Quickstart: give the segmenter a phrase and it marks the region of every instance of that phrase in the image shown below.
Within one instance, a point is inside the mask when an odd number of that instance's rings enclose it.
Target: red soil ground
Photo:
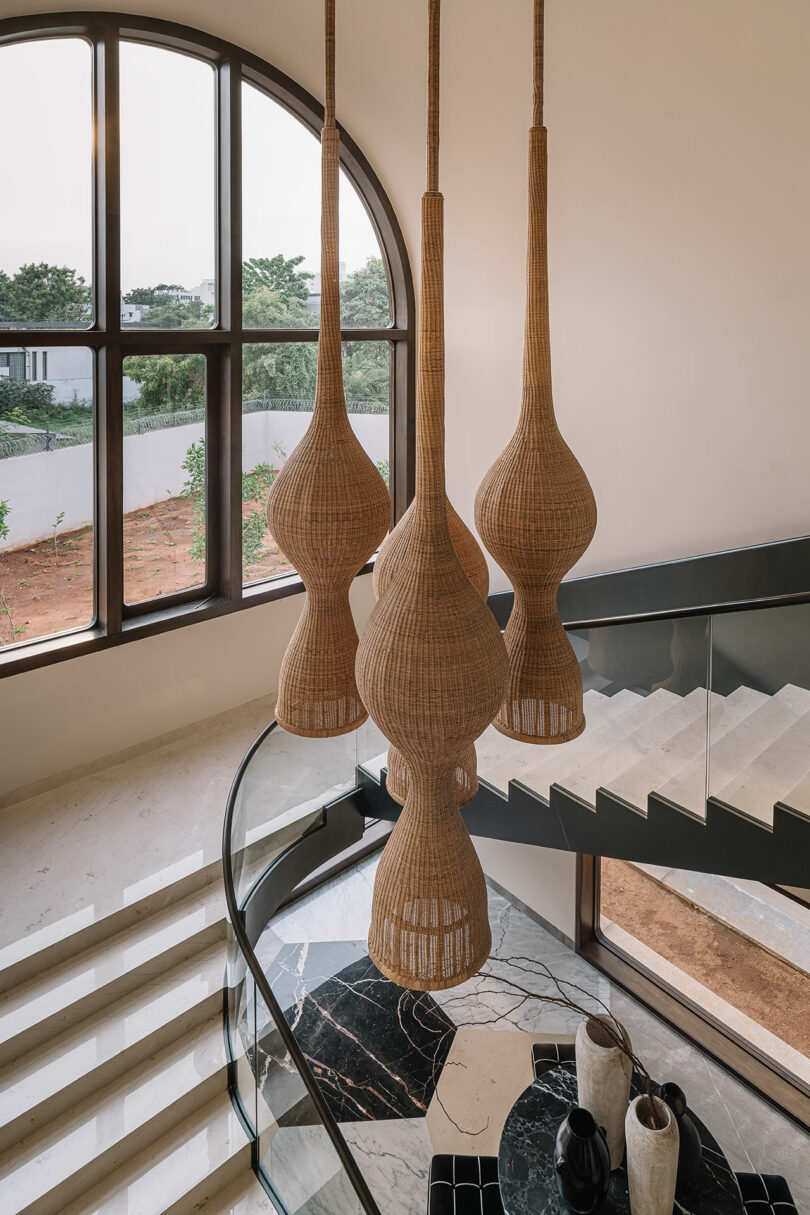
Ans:
[[[56,541],[42,541],[26,547],[0,553],[0,644],[41,637],[87,625],[93,617],[93,530],[89,527],[57,534]],[[190,551],[193,539],[192,502],[177,496],[124,516],[124,573],[126,602],[135,603],[201,584],[204,578],[203,562],[191,558]],[[280,555],[270,536],[266,533],[260,559],[246,571],[246,580],[253,581],[290,571],[291,567]],[[255,501],[244,505],[245,514],[257,508]]]
[[[604,858],[601,863],[601,907],[605,915],[641,942],[803,1054],[810,1057],[810,977],[660,884],[630,863]]]

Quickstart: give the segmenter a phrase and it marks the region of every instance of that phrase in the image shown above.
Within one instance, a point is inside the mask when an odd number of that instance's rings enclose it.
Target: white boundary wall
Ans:
[[[0,549],[11,549],[51,537],[56,516],[64,512],[60,533],[91,523],[93,508],[93,470],[92,449],[90,444],[0,460],[0,500],[7,499],[11,508],[8,516],[9,534]],[[146,507],[179,494],[186,477],[182,467],[188,447],[204,435],[202,422],[124,438],[124,512]],[[305,432],[311,415],[304,412],[264,411],[243,415],[243,468],[247,471],[261,462],[278,463],[277,443],[288,456]],[[373,462],[389,458],[388,414],[349,415],[354,430]]]

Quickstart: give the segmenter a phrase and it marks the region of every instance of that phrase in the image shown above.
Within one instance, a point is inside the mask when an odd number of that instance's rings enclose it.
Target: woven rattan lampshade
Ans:
[[[581,671],[557,613],[556,594],[562,578],[588,547],[596,526],[596,505],[586,475],[561,436],[554,414],[551,380],[547,258],[547,168],[546,131],[542,123],[543,0],[534,0],[534,112],[529,143],[529,229],[522,401],[518,425],[510,442],[483,479],[476,498],[474,519],[484,544],[509,577],[514,589],[514,606],[504,634],[510,661],[510,679],[507,695],[493,725],[504,734],[531,743],[562,743],[575,737],[585,728]]]
[[[438,191],[438,66],[439,0],[429,0],[428,187],[422,201],[422,263],[417,399],[417,467],[413,530],[407,553],[372,612],[360,641],[357,656],[357,685],[375,723],[400,751],[408,767],[408,795],[376,873],[368,953],[383,974],[404,987],[431,991],[454,986],[476,973],[487,956],[491,942],[483,871],[456,805],[454,770],[462,753],[488,725],[503,697],[508,671],[505,647],[496,622],[462,568],[451,541],[445,497],[444,440],[443,197]]]
[[[334,118],[334,0],[325,0],[326,34],[326,90],[325,123],[322,133],[322,236],[320,332],[314,411],[307,431],[282,468],[268,494],[267,521],[276,542],[300,574],[306,589],[304,608],[282,662],[275,716],[280,725],[293,733],[313,737],[335,736],[355,729],[368,717],[356,687],[354,667],[358,639],[348,599],[350,584],[386,534],[391,504],[384,481],[356,438],[347,415],[342,376],[338,252],[339,137]]]
[[[486,560],[476,539],[447,499],[446,504],[451,541],[462,568],[482,598],[486,600],[489,587],[489,574]],[[373,576],[373,586],[375,595],[378,599],[390,583],[399,564],[407,560],[414,527],[415,501],[410,506],[394,529],[385,539],[376,560]],[[476,748],[471,744],[460,757],[455,772],[456,799],[459,807],[466,805],[475,795],[478,789]],[[405,804],[408,786],[407,765],[398,749],[391,744],[388,754],[386,787],[391,797],[400,804]]]

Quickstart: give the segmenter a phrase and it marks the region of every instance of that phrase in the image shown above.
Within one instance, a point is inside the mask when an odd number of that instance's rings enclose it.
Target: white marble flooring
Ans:
[[[495,1154],[505,1113],[531,1078],[530,1051],[532,1039],[569,1036],[576,1030],[576,1014],[519,998],[500,980],[511,975],[538,992],[551,991],[549,980],[526,977],[520,958],[541,959],[556,977],[576,986],[585,1001],[602,1000],[627,1027],[636,1049],[658,1079],[680,1083],[691,1104],[713,1132],[735,1170],[777,1172],[787,1177],[800,1211],[810,1214],[810,1177],[805,1166],[810,1139],[802,1131],[624,993],[500,893],[490,889],[489,902],[493,935],[492,958],[484,974],[455,989],[434,994],[434,999],[458,1030],[426,1117],[344,1122],[341,1127],[374,1193],[387,1215],[423,1215],[430,1158],[437,1151]],[[319,946],[317,972],[308,982],[315,987],[344,966],[348,955],[338,942],[362,943],[368,927],[376,856],[370,858],[280,914],[269,926],[265,943],[268,959],[276,955],[280,942],[310,942],[310,951]],[[334,965],[330,967],[328,942],[334,949]]]

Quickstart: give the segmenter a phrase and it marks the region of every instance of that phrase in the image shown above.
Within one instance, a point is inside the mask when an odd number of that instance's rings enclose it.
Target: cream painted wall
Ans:
[[[810,157],[810,73],[806,72],[810,4],[796,0],[547,0],[547,122],[550,133],[550,258],[555,394],[562,429],[591,477],[600,507],[599,529],[580,574],[808,532],[806,477],[810,367]],[[511,431],[519,404],[526,207],[526,126],[528,121],[530,0],[444,0],[442,185],[446,198],[448,468],[450,493],[468,521],[479,479]],[[293,599],[0,682],[0,782],[6,788],[193,720],[269,690],[301,601]],[[415,262],[423,172],[425,4],[420,0],[341,0],[339,7],[339,108],[341,119],[364,149],[393,200]],[[320,0],[139,0],[138,11],[204,28],[262,55],[320,95]],[[43,10],[49,0],[5,5],[4,15]],[[135,7],[106,0],[97,7]]]

